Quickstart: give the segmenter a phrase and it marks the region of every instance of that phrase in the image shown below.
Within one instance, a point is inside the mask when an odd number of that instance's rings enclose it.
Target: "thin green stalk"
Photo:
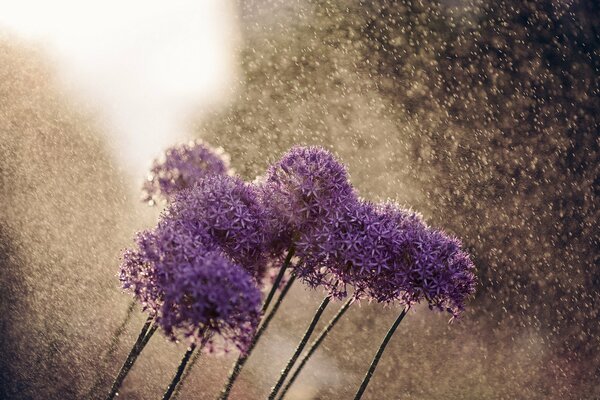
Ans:
[[[282,390],[278,398],[280,400],[282,400],[301,372],[305,365],[317,349],[328,334],[333,328],[355,300],[354,298],[349,298],[342,306],[321,332],[317,339],[313,342],[308,350],[301,360],[298,366]]]
[[[121,323],[117,328],[113,334],[108,348],[101,358],[101,363],[106,364],[109,359],[117,349],[120,338],[123,333],[133,314],[135,307],[136,302],[133,299],[128,306],[125,317]],[[102,384],[101,369],[99,369],[96,374],[96,376],[93,384],[85,397],[88,398],[92,398],[93,396],[98,390],[101,384]]]
[[[408,311],[408,307],[406,307],[400,314],[394,322],[387,333],[382,342],[374,358],[373,359],[369,369],[364,378],[353,400],[360,400],[369,383],[370,380],[385,349],[388,343],[394,334],[398,326]]]
[[[282,372],[277,382],[273,388],[268,398],[270,400],[274,399],[290,371],[306,345],[321,316],[331,299],[330,294],[324,298],[316,312],[303,337],[302,338],[295,351]]]
[[[289,290],[295,280],[295,276],[293,273],[290,278],[282,290],[278,298],[270,312],[265,317],[262,323],[254,337],[246,353],[239,356],[231,371],[227,381],[219,396],[219,400],[227,400],[234,383],[259,339],[267,328]]]
[[[188,366],[185,370],[180,382],[177,386],[174,393],[173,394],[172,399],[175,400],[177,399],[183,387],[183,385],[185,381],[189,375],[194,366],[200,357],[201,353],[202,354],[201,350],[197,348],[194,353]]]
[[[144,348],[151,338],[154,333],[158,327],[158,325],[153,325],[152,328],[149,329],[148,332],[143,339],[140,346],[140,353],[143,348]]]
[[[285,272],[289,266],[292,258],[295,252],[295,248],[292,244],[289,249],[285,260],[282,266],[279,271],[277,276],[263,304],[261,311],[263,315],[267,310],[285,274]]]
[[[148,317],[140,333],[127,358],[114,381],[110,392],[106,398],[106,400],[112,400],[117,394],[125,378],[135,362],[137,358],[154,333],[157,327],[156,325],[152,325],[153,317]]]
[[[162,400],[169,400],[172,396],[175,390],[178,385],[192,354],[196,348],[196,344],[194,342],[188,349],[185,354],[181,361],[175,374],[171,382],[163,396]]]
[[[133,314],[135,308],[136,300],[131,300],[127,310],[126,315],[122,322],[119,326],[115,331],[113,335],[112,340],[107,351],[105,356],[105,360],[112,356],[116,349],[120,340],[120,338],[123,333]]]

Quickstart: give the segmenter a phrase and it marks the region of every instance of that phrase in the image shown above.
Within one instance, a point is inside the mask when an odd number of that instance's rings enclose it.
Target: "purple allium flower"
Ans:
[[[447,235],[440,231],[429,228],[422,232],[416,232],[411,241],[411,245],[406,246],[404,256],[406,266],[400,270],[383,274],[377,281],[389,280],[399,287],[404,286],[403,300],[409,304],[426,300],[430,307],[449,312],[456,318],[463,311],[465,301],[475,290],[475,283],[474,266],[467,253],[462,250],[460,241]],[[381,293],[386,293],[385,289],[381,288]]]
[[[171,201],[176,193],[192,186],[203,177],[210,175],[225,175],[230,173],[229,160],[221,148],[214,149],[199,139],[186,144],[172,147],[166,150],[161,160],[154,160],[148,179],[143,185],[144,201],[153,204],[161,199]]]
[[[338,214],[331,214],[320,224],[313,225],[302,233],[297,243],[299,261],[296,271],[310,286],[325,286],[334,296],[341,297],[347,295],[347,285],[351,285],[357,298],[366,297],[385,303],[397,301],[408,305],[425,300],[433,307],[446,310],[457,316],[464,307],[464,301],[474,290],[473,266],[467,254],[460,249],[460,242],[438,231],[428,228],[418,214],[402,209],[391,203],[377,204],[360,201],[349,205]]]
[[[331,294],[337,297],[344,297],[347,293],[346,285],[350,284],[358,291],[356,284],[360,282],[356,277],[357,272],[360,268],[353,259],[355,253],[359,250],[364,255],[363,244],[364,219],[362,215],[367,209],[370,204],[357,201],[348,204],[314,223],[305,227],[299,236],[296,245],[299,261],[294,271],[308,284],[313,287],[321,286],[329,290]]]
[[[311,286],[322,285],[326,287],[336,296],[341,297],[347,294],[346,285],[353,286],[356,298],[364,295],[368,288],[369,276],[379,274],[382,270],[390,268],[395,252],[395,247],[400,238],[403,227],[380,211],[380,207],[370,202],[358,201],[348,204],[337,213],[333,213],[323,219],[322,224],[316,224],[302,234],[298,242],[299,253],[301,258],[298,268],[299,273]],[[422,224],[416,215],[413,223]]]
[[[271,206],[275,208],[279,217],[296,228],[301,227],[317,218],[327,215],[343,205],[349,200],[355,200],[356,196],[348,178],[345,167],[335,159],[332,153],[320,147],[294,147],[277,162],[268,169],[265,179],[265,184],[268,189],[266,194]]]
[[[245,351],[249,346],[261,314],[261,294],[250,275],[240,267],[227,260],[217,252],[205,252],[202,257],[195,258],[188,264],[181,264],[169,274],[170,279],[164,285],[164,301],[156,320],[173,340],[180,333],[188,337],[211,338],[213,334],[218,334],[226,340],[235,344],[241,351]]]
[[[309,229],[311,225],[320,224],[322,220],[338,212],[348,204],[356,201],[356,195],[350,182],[344,165],[337,161],[331,152],[319,147],[294,147],[278,161],[269,168],[266,174],[258,184],[262,195],[262,200],[267,209],[274,240],[272,246],[275,252],[284,250],[290,246],[293,237],[297,237],[300,232]]]
[[[138,233],[135,240],[136,249],[129,249],[124,252],[123,259],[120,269],[120,279],[124,288],[133,294],[151,314],[156,314],[162,303],[163,297],[160,280],[162,274],[167,274],[182,264],[189,264],[190,260],[201,257],[205,252],[218,250],[218,246],[211,242],[209,237],[204,231],[196,229],[194,225],[186,221],[170,219],[161,219],[156,227],[152,230],[148,230]]]
[[[385,234],[381,236],[387,244],[387,248],[382,252],[386,255],[382,260],[382,268],[363,272],[361,277],[362,283],[358,285],[364,288],[368,296],[380,302],[400,301],[409,305],[425,300],[430,307],[448,311],[456,318],[464,308],[464,302],[474,292],[475,286],[474,266],[465,252],[461,250],[460,240],[451,237],[440,231],[428,227],[423,223],[418,215],[402,209],[391,203],[380,206],[378,212],[386,223]]]
[[[224,175],[213,175],[201,179],[193,188],[180,192],[172,202],[164,214],[164,218],[180,221],[181,225],[186,226],[190,225],[198,232],[204,232],[209,238],[209,242],[218,245],[233,262],[240,265],[254,277],[257,283],[261,282],[266,270],[269,235],[267,224],[266,213],[259,199],[256,188],[252,185],[244,182],[240,178]]]
[[[219,251],[217,246],[203,247],[200,243],[207,242],[205,237],[190,235],[189,226],[182,226],[177,220],[164,220],[152,231],[146,231],[137,236],[137,249],[125,251],[119,275],[124,288],[132,293],[155,318],[168,337],[174,340],[182,336],[205,343],[212,344],[214,336],[218,335],[225,339],[225,343],[232,343],[242,351],[246,350],[251,340],[260,317],[260,292],[251,276],[240,267],[232,263]]]

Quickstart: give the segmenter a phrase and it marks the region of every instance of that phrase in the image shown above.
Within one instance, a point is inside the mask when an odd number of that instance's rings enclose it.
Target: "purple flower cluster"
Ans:
[[[175,197],[165,214],[166,218],[177,220],[182,224],[192,224],[196,232],[201,232],[207,236],[209,241],[218,246],[235,263],[240,265],[252,275],[257,283],[261,283],[266,270],[269,235],[266,212],[261,202],[256,189],[253,185],[243,182],[240,178],[224,175],[213,175],[200,180],[193,188],[183,191]]]
[[[260,183],[263,199],[275,238],[271,247],[280,251],[294,243],[298,260],[293,271],[312,287],[325,287],[335,297],[345,297],[351,287],[356,297],[364,297],[385,303],[399,301],[408,305],[425,300],[433,307],[447,310],[456,316],[464,307],[464,301],[474,290],[473,264],[461,249],[458,241],[426,226],[418,214],[403,209],[392,203],[375,204],[360,200],[349,182],[346,170],[328,151],[317,147],[294,147],[271,167]]]
[[[301,236],[297,244],[301,258],[296,271],[310,286],[326,286],[334,296],[341,297],[347,295],[347,286],[351,285],[357,298],[364,297],[384,303],[397,301],[409,305],[425,300],[432,307],[448,311],[456,316],[463,310],[466,298],[474,292],[474,267],[467,254],[461,250],[459,241],[425,225],[419,215],[399,207],[392,203],[376,204],[359,201],[348,207],[345,214],[331,216]]]
[[[335,297],[345,297],[350,290],[358,298],[369,298],[383,303],[398,302],[409,305],[425,300],[433,308],[450,311],[456,317],[464,307],[465,300],[474,290],[473,264],[457,240],[426,226],[418,215],[390,203],[376,204],[360,200],[349,182],[346,170],[329,151],[316,147],[294,147],[269,169],[263,178],[253,185],[226,174],[226,164],[213,156],[202,143],[169,151],[166,162],[154,171],[157,175],[157,189],[150,196],[160,193],[169,198],[170,203],[154,229],[137,235],[137,248],[124,252],[120,276],[124,288],[132,292],[171,338],[181,335],[208,339],[218,334],[244,351],[260,318],[260,287],[268,267],[281,260],[287,248],[296,247],[293,272],[312,287],[324,287]],[[184,161],[205,159],[192,168]],[[214,166],[213,173],[201,174],[207,166]]]
[[[321,147],[301,147],[295,146],[278,161],[271,166],[263,178],[259,182],[263,202],[267,210],[273,234],[272,246],[276,253],[289,247],[293,238],[310,229],[332,215],[337,214],[350,203],[355,203],[356,195],[349,181],[346,169],[331,153]]]
[[[201,257],[195,258],[188,264],[180,264],[165,288],[165,295],[161,313],[158,321],[164,328],[167,334],[174,338],[176,330],[186,336],[194,336],[198,334],[205,340],[210,340],[216,334],[233,343],[243,352],[248,348],[260,317],[261,295],[250,276],[241,268],[227,260],[217,252],[205,252]]]
[[[214,149],[200,140],[196,140],[186,144],[172,147],[166,150],[162,158],[154,161],[147,180],[143,186],[143,201],[153,204],[161,200],[171,200],[175,194],[184,189],[192,186],[205,176],[214,175],[228,175],[230,171],[228,158],[220,148]]]
[[[456,318],[463,309],[466,298],[474,292],[475,286],[474,266],[467,254],[462,250],[460,241],[438,230],[426,226],[416,214],[403,210],[394,204],[388,203],[380,206],[378,211],[382,218],[391,223],[384,230],[383,240],[388,244],[383,251],[377,253],[382,262],[383,267],[364,275],[361,279],[367,295],[375,300],[388,303],[397,300],[409,305],[425,300],[431,308],[448,311]]]
[[[260,287],[266,268],[268,235],[264,208],[259,201],[256,188],[235,177],[224,175],[210,175],[198,180],[193,187],[182,190],[176,194],[162,215],[157,226],[152,230],[139,234],[137,240],[137,250],[128,250],[124,253],[120,276],[124,288],[132,293],[156,319],[167,335],[174,338],[179,334],[200,338],[212,338],[216,333],[244,351],[260,317]]]
[[[251,276],[239,266],[231,262],[215,245],[207,246],[210,242],[202,232],[195,230],[193,225],[173,219],[163,219],[154,230],[140,233],[137,238],[137,249],[124,252],[120,273],[120,278],[125,289],[131,291],[161,327],[167,336],[174,340],[181,336],[193,338],[203,343],[210,342],[217,334],[243,351],[247,349],[260,317],[260,292]]]
[[[204,232],[196,231],[191,223],[165,219],[160,221],[154,229],[138,233],[135,240],[136,248],[126,250],[123,255],[123,259],[120,270],[120,279],[124,288],[132,292],[133,294],[151,314],[156,314],[162,304],[164,295],[160,281],[161,277],[169,275],[171,271],[176,269],[179,264],[187,264],[193,259],[199,257],[205,252],[213,249],[207,246],[210,242]]]

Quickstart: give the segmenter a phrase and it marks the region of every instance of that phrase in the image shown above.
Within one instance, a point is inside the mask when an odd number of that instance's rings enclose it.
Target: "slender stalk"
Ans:
[[[231,371],[227,381],[219,396],[219,400],[227,400],[234,383],[259,339],[267,328],[282,302],[287,293],[295,280],[295,276],[293,273],[290,278],[282,290],[278,298],[270,312],[266,314],[265,318],[254,337],[246,353],[239,356]]]
[[[349,298],[342,306],[321,332],[317,339],[313,342],[301,360],[298,366],[282,390],[278,398],[280,400],[282,400],[301,372],[305,365],[317,349],[328,334],[333,328],[355,300],[354,298]]]
[[[277,382],[273,388],[268,398],[269,400],[273,400],[277,394],[287,376],[306,345],[321,316],[331,299],[330,294],[324,298],[316,312],[303,337],[302,338],[295,351],[282,372]]]
[[[140,346],[140,353],[143,348],[144,348],[151,338],[154,333],[158,327],[158,325],[155,325],[150,328],[148,332],[143,339]]]
[[[135,362],[137,358],[155,331],[157,327],[156,325],[152,325],[153,317],[148,317],[138,337],[127,358],[114,381],[110,392],[106,398],[106,400],[112,400],[117,394],[125,378]]]
[[[370,380],[385,349],[388,343],[389,342],[398,326],[408,311],[408,307],[406,307],[400,314],[394,322],[387,333],[382,342],[374,358],[373,359],[369,369],[364,378],[353,400],[360,400],[369,383]]]
[[[292,244],[289,249],[285,260],[282,266],[279,271],[277,276],[263,304],[261,311],[263,316],[270,304],[283,278],[286,270],[289,266],[292,258],[295,252],[295,248]]]
[[[162,400],[169,400],[172,396],[175,390],[178,385],[192,354],[196,348],[196,344],[194,342],[188,349],[185,354],[181,361],[175,374],[171,382],[163,396]]]
[[[113,354],[116,349],[119,342],[120,338],[123,333],[133,314],[135,307],[136,301],[132,300],[129,305],[127,310],[126,315],[122,322],[119,326],[115,331],[113,335],[112,340],[106,353],[104,357],[106,360]]]
[[[200,349],[197,348],[194,353],[188,366],[185,370],[182,377],[180,382],[175,389],[174,393],[173,394],[172,399],[175,400],[177,399],[183,387],[183,385],[185,381],[189,375],[194,366],[200,357],[201,353]]]
[[[135,300],[132,300],[128,306],[125,317],[121,323],[114,332],[111,339],[111,343],[109,344],[108,348],[101,358],[102,364],[106,364],[108,360],[113,354],[116,350],[121,336],[123,333],[133,314],[135,307]],[[86,398],[92,398],[99,388],[103,380],[99,369],[96,374],[94,382],[91,388],[87,393]]]

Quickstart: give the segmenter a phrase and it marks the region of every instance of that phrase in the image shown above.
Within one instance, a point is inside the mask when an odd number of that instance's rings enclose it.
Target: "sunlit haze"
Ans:
[[[93,2],[25,0],[0,2],[0,30],[38,45],[54,63],[59,77],[70,91],[73,98],[83,103],[82,109],[91,110],[108,128],[114,150],[130,176],[138,182],[145,173],[152,158],[168,145],[188,137],[187,124],[192,113],[197,115],[199,106],[209,106],[223,99],[233,76],[233,57],[232,44],[235,39],[234,8],[229,2],[216,0],[179,0],[167,2],[106,0]]]
[[[600,141],[600,0],[380,0],[358,1],[320,0],[95,0],[0,0],[0,400],[57,400],[176,399],[221,400],[412,399],[561,400],[600,399],[600,286],[598,212]]]

